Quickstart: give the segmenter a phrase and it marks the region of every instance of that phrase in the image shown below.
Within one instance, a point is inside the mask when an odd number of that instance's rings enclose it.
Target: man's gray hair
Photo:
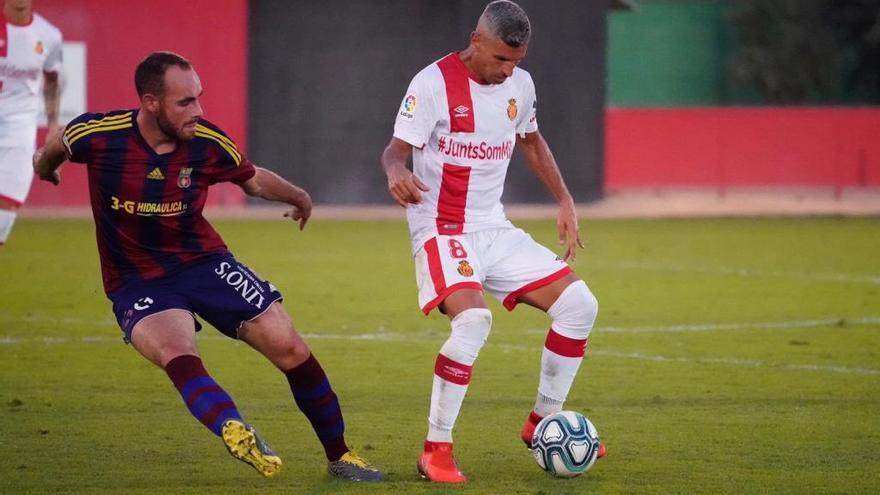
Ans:
[[[482,14],[488,28],[506,44],[511,47],[517,48],[529,42],[531,31],[529,19],[524,10],[515,2],[508,0],[496,0],[489,3]]]

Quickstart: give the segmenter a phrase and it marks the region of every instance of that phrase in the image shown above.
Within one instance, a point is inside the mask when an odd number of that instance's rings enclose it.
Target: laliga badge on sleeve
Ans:
[[[399,115],[404,118],[408,120],[413,120],[417,102],[415,94],[408,94],[403,101]]]

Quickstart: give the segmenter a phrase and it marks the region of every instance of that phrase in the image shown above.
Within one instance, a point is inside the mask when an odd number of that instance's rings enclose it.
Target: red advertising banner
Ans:
[[[691,187],[794,186],[820,186],[839,187],[880,186],[880,108],[790,108],[756,107],[752,108],[693,108],[609,109],[606,115],[606,168],[605,183],[607,188],[683,186]]]
[[[192,61],[204,87],[202,102],[206,118],[223,128],[236,142],[240,149],[246,150],[248,21],[247,0],[191,0],[184,2],[172,0],[152,0],[148,2],[129,0],[39,0],[34,2],[35,10],[61,30],[66,42],[76,42],[77,47],[85,46],[85,110],[98,112],[139,106],[133,80],[134,68],[150,52],[164,50],[177,52]],[[25,206],[56,206],[89,205],[85,168],[76,164],[65,164],[62,170],[62,184],[58,188],[36,180]],[[243,204],[243,193],[236,187],[224,185],[212,192],[208,204]],[[42,144],[44,128],[40,134],[38,144]],[[82,56],[70,63],[81,63]]]

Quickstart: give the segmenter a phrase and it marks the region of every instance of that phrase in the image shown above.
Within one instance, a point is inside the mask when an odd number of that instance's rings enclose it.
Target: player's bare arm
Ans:
[[[567,261],[574,261],[576,257],[576,248],[584,248],[579,235],[577,216],[573,199],[567,188],[548,144],[539,132],[528,133],[523,137],[518,137],[518,145],[523,152],[530,167],[536,175],[556,199],[560,206],[557,218],[557,226],[559,234],[559,244],[567,246],[563,258]]]
[[[418,204],[422,202],[422,192],[426,192],[430,189],[407,168],[407,162],[412,152],[412,145],[400,139],[392,137],[390,142],[382,154],[381,163],[388,180],[388,188],[391,195],[400,206],[405,207],[409,204]]]
[[[293,207],[283,215],[299,222],[301,231],[310,217],[312,208],[312,201],[310,195],[303,189],[289,182],[273,172],[261,167],[255,167],[256,171],[255,176],[240,185],[245,193],[251,196],[258,197],[271,201],[284,202]]]
[[[58,72],[44,72],[43,95],[45,105],[47,121],[47,138],[51,137],[58,131],[59,127],[60,93],[61,93],[60,82],[60,76]]]
[[[67,158],[67,153],[62,140],[62,132],[56,132],[47,136],[47,142],[45,147],[36,151],[33,157],[33,164],[34,172],[40,179],[56,185],[60,185],[60,175],[59,168]]]

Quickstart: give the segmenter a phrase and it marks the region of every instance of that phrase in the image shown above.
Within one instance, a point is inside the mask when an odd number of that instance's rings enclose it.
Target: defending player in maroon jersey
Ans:
[[[529,18],[516,3],[504,0],[488,3],[465,50],[450,54],[424,68],[412,80],[398,112],[392,138],[381,158],[391,195],[407,212],[419,291],[419,307],[427,314],[437,307],[451,319],[451,334],[435,359],[427,438],[417,468],[430,481],[453,483],[466,481],[452,454],[452,431],[472,376],[474,362],[491,329],[492,315],[484,301],[483,290],[500,300],[509,311],[522,302],[547,312],[552,321],[543,350],[537,397],[521,431],[521,438],[529,448],[536,424],[544,417],[561,410],[582,360],[598,308],[596,298],[568,264],[581,244],[574,204],[548,145],[538,130],[535,89],[529,73],[517,66],[525,57],[531,32]],[[523,152],[531,168],[559,202],[558,225],[560,243],[567,247],[561,258],[507,220],[500,200],[514,144]],[[412,155],[412,172],[405,166]]]
[[[250,195],[292,206],[285,215],[298,222],[302,231],[311,214],[312,202],[307,192],[266,169],[251,164],[222,130],[202,118],[201,83],[190,62],[171,52],[156,52],[147,57],[135,71],[135,83],[140,102],[140,108],[79,116],[34,155],[34,171],[41,179],[59,184],[59,167],[65,159],[86,164],[105,289],[126,342],[166,372],[193,416],[223,441],[228,451],[267,477],[278,473],[282,460],[243,418],[234,401],[203,367],[194,336],[201,327],[198,316],[231,338],[240,339],[265,356],[284,374],[299,409],[306,415],[324,449],[331,475],[355,481],[379,481],[383,475],[348,448],[344,438],[345,426],[339,403],[324,371],[282,307],[280,291],[236,259],[202,215],[209,186],[221,182],[234,182]]]
[[[145,141],[138,127],[139,108],[101,114],[87,113],[69,122],[62,137],[71,162],[88,163],[90,199],[94,216],[105,289],[108,294],[130,282],[153,279],[171,274],[184,267],[226,254],[227,250],[221,238],[202,215],[209,185],[221,182],[245,183],[256,175],[256,168],[240,153],[231,139],[220,129],[202,118],[195,122],[193,139],[180,141],[174,150],[160,155]]]

